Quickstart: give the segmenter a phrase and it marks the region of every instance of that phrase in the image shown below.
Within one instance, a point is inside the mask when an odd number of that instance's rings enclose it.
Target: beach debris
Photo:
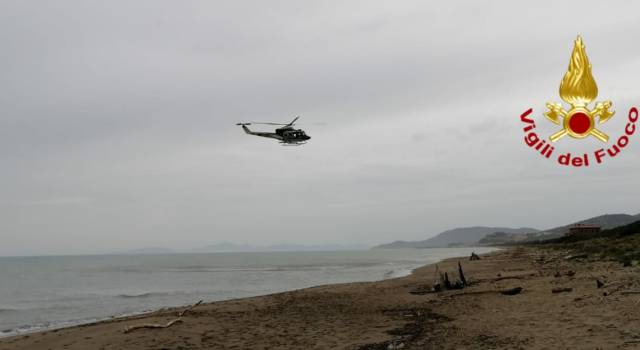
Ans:
[[[551,290],[554,294],[566,292],[572,292],[573,290],[573,288],[569,287],[556,287]]]
[[[567,276],[572,277],[576,274],[576,272],[572,270],[569,270],[566,274]]]
[[[448,295],[451,297],[463,296],[474,295],[495,294],[498,293],[504,295],[516,295],[520,293],[524,290],[522,287],[513,287],[515,288],[511,288],[502,290],[494,290],[496,289],[486,290],[472,291],[462,292],[454,294]]]
[[[170,327],[175,324],[183,322],[182,319],[178,318],[168,322],[165,324],[154,324],[150,323],[142,324],[131,326],[127,326],[123,329],[123,333],[128,333],[132,331],[137,329],[148,328],[154,329],[155,328],[166,328]]]
[[[445,273],[440,272],[440,286],[447,290],[462,289],[467,286],[467,282],[460,262],[458,262],[458,269],[459,279],[454,281],[450,280],[448,272],[443,272]],[[435,283],[438,284],[438,282]]]
[[[447,289],[452,289],[452,285],[449,279],[448,274],[449,273],[445,272],[442,278],[443,284],[446,290]]]
[[[526,279],[529,277],[533,277],[537,275],[534,273],[530,273],[532,274],[527,274],[508,276],[501,276],[493,279],[490,281],[495,282],[505,280],[515,279],[518,280]]]
[[[468,282],[469,286],[473,284],[479,283],[490,282],[494,282],[506,280],[520,280],[527,279],[530,277],[534,277],[539,275],[538,273],[534,272],[530,273],[526,273],[513,275],[508,275],[504,276],[498,272],[497,277],[493,278],[487,278],[474,280],[473,282]]]
[[[523,290],[523,288],[521,287],[515,287],[513,288],[500,291],[500,294],[505,295],[515,295],[520,294]]]
[[[598,279],[596,279],[596,285],[599,290],[601,288],[606,284]]]
[[[477,260],[481,260],[480,256],[478,255],[474,252],[472,252],[470,257],[469,260],[472,261]]]
[[[422,340],[422,336],[431,332],[436,325],[451,321],[451,319],[437,313],[433,313],[430,309],[424,308],[411,308],[407,309],[402,308],[398,309],[383,309],[383,314],[394,319],[400,318],[405,325],[386,331],[386,333],[394,337],[393,339],[380,342],[363,344],[352,349],[357,350],[374,350],[401,349],[412,348],[416,341]],[[409,314],[412,315],[412,320],[406,323]]]
[[[164,324],[154,323],[148,323],[136,325],[129,326],[125,326],[122,333],[128,333],[135,330],[144,328],[148,329],[152,329],[169,328],[175,324],[183,322],[182,318],[186,313],[202,303],[204,301],[201,300],[189,306],[183,310],[177,313],[177,318],[171,320]]]
[[[458,266],[459,278],[462,283],[463,288],[464,287],[468,285],[467,282],[466,278],[465,278],[464,274],[460,261],[458,261]]]
[[[564,260],[571,260],[587,258],[588,256],[588,254],[584,253],[583,254],[571,255],[565,257]]]
[[[434,278],[434,282],[429,291],[425,291],[423,286],[415,289],[409,292],[412,294],[421,295],[426,294],[430,292],[440,292],[446,290],[451,290],[462,289],[468,286],[469,284],[466,278],[460,261],[458,261],[458,273],[459,279],[452,281],[449,276],[449,273],[440,271],[438,264],[435,265]]]
[[[178,313],[178,317],[180,318],[184,316],[188,311],[190,311],[197,306],[198,306],[203,303],[203,300],[199,300],[199,301],[193,304],[186,308],[182,311]]]

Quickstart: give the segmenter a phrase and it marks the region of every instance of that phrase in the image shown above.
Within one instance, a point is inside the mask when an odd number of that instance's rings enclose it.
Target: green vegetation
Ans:
[[[640,220],[630,224],[603,231],[595,235],[575,236],[567,236],[543,242],[537,242],[537,244],[548,245],[555,248],[570,249],[580,252],[586,253],[595,258],[601,259],[618,261],[626,265],[631,265],[632,263],[640,261]]]

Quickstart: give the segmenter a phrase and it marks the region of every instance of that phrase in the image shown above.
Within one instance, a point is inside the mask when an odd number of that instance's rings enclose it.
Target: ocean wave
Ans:
[[[26,334],[47,330],[51,330],[85,324],[93,323],[102,320],[95,318],[86,318],[84,319],[72,320],[68,321],[46,322],[31,324],[22,325],[14,328],[5,329],[0,331],[0,338]],[[103,319],[106,320],[107,318]]]
[[[406,267],[390,270],[384,273],[384,279],[388,279],[395,278],[404,277],[409,275],[413,272],[413,268]]]
[[[286,265],[262,267],[256,266],[234,267],[221,267],[199,266],[188,266],[162,269],[162,271],[177,272],[223,272],[277,272],[300,271],[317,271],[338,270],[358,268],[364,268],[379,265],[379,263],[351,263],[347,264],[326,264],[304,265]]]
[[[153,309],[145,309],[143,310],[119,313],[106,317],[102,317],[98,318],[94,317],[81,318],[69,320],[64,320],[48,322],[40,322],[32,324],[26,324],[11,328],[4,329],[0,329],[0,338],[11,337],[11,336],[27,334],[42,331],[49,331],[69,327],[90,324],[98,322],[140,315],[150,312]],[[151,293],[143,293],[147,295]]]
[[[18,312],[21,310],[10,308],[0,308],[0,314],[5,313],[9,313]]]
[[[152,297],[169,295],[169,293],[157,292],[145,292],[147,293],[133,294],[118,294],[117,297],[122,298],[147,298]]]

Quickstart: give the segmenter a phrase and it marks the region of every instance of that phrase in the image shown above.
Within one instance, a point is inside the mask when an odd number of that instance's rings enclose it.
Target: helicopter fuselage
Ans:
[[[295,129],[292,127],[288,126],[276,129],[274,133],[266,132],[257,132],[251,131],[247,126],[243,125],[241,126],[247,134],[263,137],[271,138],[279,140],[283,143],[294,144],[302,143],[310,139],[311,137],[307,135],[303,130],[299,129]]]

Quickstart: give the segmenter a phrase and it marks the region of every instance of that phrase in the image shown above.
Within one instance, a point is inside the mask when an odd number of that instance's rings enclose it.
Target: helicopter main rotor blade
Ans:
[[[270,125],[286,125],[288,124],[278,123],[262,122],[252,122],[253,124]]]
[[[300,117],[301,116],[297,116],[295,119],[288,124],[286,125],[289,126],[290,126],[294,124]]]

